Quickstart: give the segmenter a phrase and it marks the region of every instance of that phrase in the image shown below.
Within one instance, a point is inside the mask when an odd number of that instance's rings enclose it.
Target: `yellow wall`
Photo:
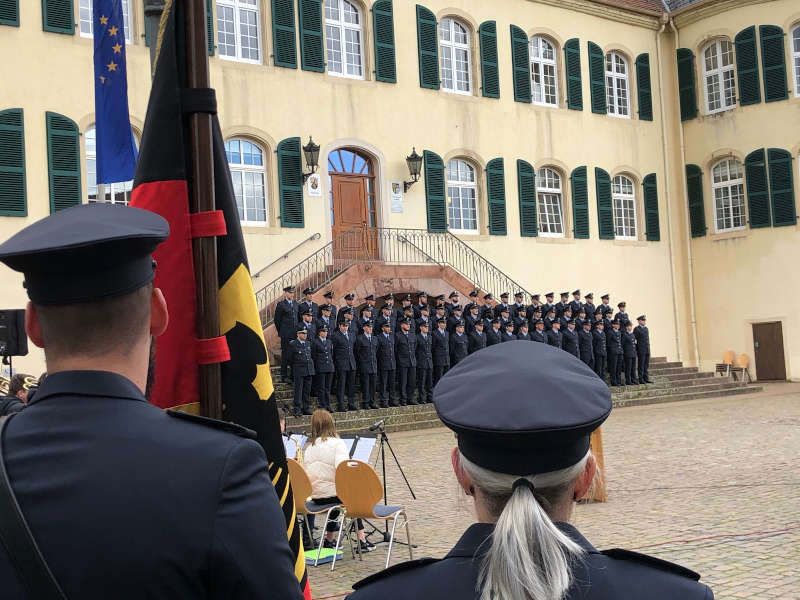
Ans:
[[[779,0],[763,4],[739,3],[738,7],[700,17],[690,11],[676,17],[679,33],[679,47],[689,48],[699,57],[709,40],[724,36],[732,41],[738,32],[752,25],[779,25],[786,34],[787,73],[790,89],[789,100],[741,107],[711,115],[706,114],[702,83],[702,65],[699,58],[696,65],[699,117],[683,124],[686,164],[698,164],[703,169],[705,210],[708,235],[691,240],[701,366],[711,369],[727,349],[754,357],[752,322],[782,321],[787,378],[800,379],[800,315],[800,278],[795,276],[800,236],[798,226],[752,229],[717,234],[714,221],[714,207],[710,177],[711,167],[721,159],[732,156],[742,163],[749,153],[760,148],[778,148],[790,151],[794,159],[793,168],[796,204],[800,196],[797,160],[800,149],[800,99],[794,94],[789,33],[791,27],[800,23],[800,10],[793,0]],[[763,99],[763,71],[760,75]]]
[[[659,19],[588,2],[436,0],[421,2],[438,17],[457,16],[471,26],[473,95],[467,97],[419,87],[415,3],[394,0],[398,84],[374,82],[371,18],[364,19],[365,82],[273,66],[269,2],[260,2],[262,65],[211,58],[212,85],[216,87],[224,136],[248,136],[267,149],[269,224],[244,229],[251,267],[254,273],[318,231],[320,235],[268,269],[255,282],[263,285],[331,239],[326,170],[327,152],[342,146],[357,146],[373,156],[377,177],[380,226],[424,228],[426,224],[423,180],[404,196],[404,213],[396,214],[389,211],[389,181],[409,178],[404,158],[414,148],[434,151],[444,159],[465,155],[481,168],[494,157],[505,158],[508,236],[488,236],[484,172],[479,173],[481,235],[460,237],[532,292],[582,290],[612,293],[612,303],[625,299],[631,316],[647,312],[655,353],[692,363],[695,355],[689,301],[691,294],[674,58],[677,43],[668,29],[658,40]],[[93,122],[91,39],[41,32],[41,3],[21,2],[22,28],[0,27],[0,56],[13,57],[0,90],[0,108],[24,107],[29,218],[0,218],[0,240],[48,212],[44,112],[52,109],[77,121],[83,133]],[[305,229],[282,229],[277,221],[278,195],[274,149],[282,138],[312,135],[321,146],[322,197],[305,197]],[[522,158],[538,167],[551,164],[561,171],[568,233],[565,238],[520,238],[515,159]],[[529,33],[549,35],[558,45],[559,109],[513,102],[509,25],[513,23]],[[592,40],[605,50],[617,49],[628,57],[633,119],[621,119],[591,113],[587,42]],[[639,241],[598,240],[594,174],[596,165],[615,175],[623,172],[635,179]],[[714,243],[709,239],[691,242],[701,359],[713,361],[721,347],[739,343],[722,327],[706,327],[714,300],[703,303],[714,275],[715,250],[733,242]],[[143,125],[149,88],[148,51],[140,37],[142,30],[141,0],[134,0],[134,44],[127,47],[131,122],[137,130]],[[477,27],[485,20],[497,20],[501,100],[481,98]],[[572,211],[568,176],[574,167],[588,166],[591,240],[571,238]],[[562,44],[573,36],[580,39],[584,111],[567,110]],[[640,180],[650,172],[658,175],[661,242],[645,242]],[[650,54],[654,121],[639,121],[634,58],[643,51]],[[686,126],[687,161],[698,163],[720,147],[737,147],[738,132],[721,146],[708,140],[699,121]],[[5,284],[0,295],[2,306],[21,307],[25,299],[18,277],[2,267]],[[755,138],[742,151],[765,146],[794,147],[786,141],[755,141],[763,125],[751,120],[742,124]],[[779,109],[796,115],[797,104],[783,103],[751,107],[766,116]],[[790,0],[761,4],[748,10],[790,12]],[[680,46],[700,35],[704,26],[692,25],[680,30]],[[40,355],[18,361],[20,368],[39,369]],[[771,242],[793,232],[761,231]],[[663,59],[663,72],[658,72],[658,53]],[[700,157],[687,153],[693,143]]]

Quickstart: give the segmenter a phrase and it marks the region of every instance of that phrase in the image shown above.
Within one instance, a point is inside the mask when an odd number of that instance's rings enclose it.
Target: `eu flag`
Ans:
[[[125,36],[121,0],[93,0],[93,14],[95,92],[97,183],[113,183],[133,180],[136,163],[136,147],[130,125],[127,91]]]

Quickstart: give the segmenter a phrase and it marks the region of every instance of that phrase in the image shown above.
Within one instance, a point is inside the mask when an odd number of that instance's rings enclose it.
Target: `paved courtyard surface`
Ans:
[[[603,427],[609,503],[577,506],[574,523],[597,548],[631,548],[682,564],[701,573],[703,582],[711,586],[717,599],[800,599],[800,472],[800,384],[767,384],[764,391],[753,395],[616,409]],[[389,455],[387,466],[390,504],[402,503],[409,509],[415,557],[445,555],[474,518],[467,498],[458,492],[450,466],[449,452],[454,445],[453,435],[446,428],[392,434],[390,440],[418,499],[413,501]],[[314,599],[345,597],[353,582],[383,568],[387,545],[381,544],[361,562],[352,559],[348,548],[332,574],[329,566],[308,567]],[[394,546],[391,563],[408,560],[406,547]]]

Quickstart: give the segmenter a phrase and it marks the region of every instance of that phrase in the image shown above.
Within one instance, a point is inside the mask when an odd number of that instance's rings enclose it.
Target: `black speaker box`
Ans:
[[[27,335],[25,331],[25,309],[11,309],[9,310],[0,310],[0,348],[5,348],[1,356],[24,356],[28,354],[28,342]]]

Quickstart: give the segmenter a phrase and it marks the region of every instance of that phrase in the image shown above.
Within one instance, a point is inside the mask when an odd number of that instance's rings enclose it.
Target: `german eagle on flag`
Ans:
[[[171,234],[154,255],[158,265],[155,284],[164,292],[170,312],[170,322],[167,332],[156,340],[157,369],[149,400],[156,406],[198,413],[198,364],[221,363],[223,418],[254,430],[266,454],[271,478],[284,512],[288,537],[295,561],[295,573],[307,600],[311,597],[306,571],[301,535],[296,523],[296,515],[263,333],[253,289],[229,170],[212,90],[189,90],[185,89],[186,53],[183,28],[177,24],[184,24],[184,2],[202,0],[168,0],[160,23],[155,72],[135,177],[131,204],[160,214],[170,222]],[[188,201],[190,152],[187,147],[189,114],[198,112],[213,113],[213,166],[217,212],[190,214]],[[192,247],[192,238],[216,236],[220,332],[225,339],[210,340],[211,344],[198,343],[195,322],[197,312]]]

